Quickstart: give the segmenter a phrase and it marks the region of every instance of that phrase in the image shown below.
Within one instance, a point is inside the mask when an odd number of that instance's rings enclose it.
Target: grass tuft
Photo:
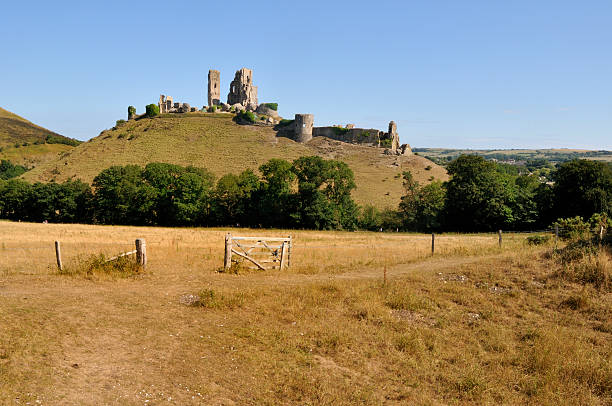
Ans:
[[[197,307],[201,307],[209,309],[233,309],[242,307],[245,301],[245,297],[244,293],[240,292],[229,295],[227,294],[222,294],[212,289],[203,289],[198,294],[196,300],[193,301],[192,306]]]
[[[83,260],[78,259],[76,264],[68,266],[63,270],[58,270],[58,274],[72,276],[81,276],[89,279],[106,276],[118,278],[128,278],[137,276],[143,274],[143,268],[137,263],[135,259],[128,256],[120,257],[115,260],[109,261],[103,253],[96,255],[92,255]]]

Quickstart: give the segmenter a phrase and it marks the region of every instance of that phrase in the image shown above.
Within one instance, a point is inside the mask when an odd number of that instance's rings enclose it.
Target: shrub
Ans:
[[[425,167],[425,170],[428,171],[432,169],[432,167],[433,166],[429,165]]]
[[[89,279],[101,276],[107,276],[125,278],[136,276],[143,273],[143,269],[135,260],[129,256],[120,257],[115,260],[110,261],[102,254],[97,255],[93,255],[86,259],[79,261],[75,266],[67,267],[63,270],[58,272],[63,275],[74,276],[82,276]]]
[[[391,139],[382,139],[381,141],[380,139],[380,144],[382,147],[389,148],[391,147],[392,141]]]
[[[128,105],[128,119],[131,119],[135,117],[136,115],[136,109],[135,107],[130,105],[129,107]]]
[[[242,111],[236,115],[236,116],[239,121],[247,122],[252,124],[256,122],[256,117],[254,113],[250,111]]]
[[[217,109],[217,106],[215,105],[211,106],[209,106],[208,111],[208,112],[213,113],[215,113]]]
[[[331,127],[333,128],[333,132],[337,135],[343,135],[349,132],[349,129],[341,127]]]
[[[281,127],[285,127],[290,125],[294,123],[294,120],[288,119],[281,119],[278,125]]]
[[[45,142],[48,144],[59,144],[73,146],[77,146],[81,144],[82,142],[75,139],[72,139],[64,137],[51,135],[47,135]]]
[[[529,245],[541,245],[546,243],[550,240],[550,236],[544,235],[532,235],[534,236],[527,236],[526,240]]]
[[[159,106],[155,104],[150,104],[146,106],[146,110],[145,115],[146,117],[151,118],[156,116],[160,114]]]
[[[122,126],[122,125],[126,123],[126,120],[120,119],[116,121],[116,127]]]
[[[589,224],[583,220],[583,218],[579,216],[571,218],[561,218],[553,223],[553,227],[558,225],[559,231],[559,237],[564,240],[576,240],[580,239],[589,238],[590,236]]]
[[[25,167],[20,165],[16,165],[7,160],[0,160],[0,180],[6,180],[17,177],[29,170]]]
[[[264,103],[263,105],[275,111],[279,110],[278,109],[278,103]]]

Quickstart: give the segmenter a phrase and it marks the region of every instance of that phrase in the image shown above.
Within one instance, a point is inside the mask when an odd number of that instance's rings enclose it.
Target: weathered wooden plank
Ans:
[[[143,239],[136,239],[135,243],[136,249],[136,255],[137,263],[141,265],[143,269],[146,268],[147,263],[146,244],[145,240]]]
[[[287,251],[288,243],[283,243],[282,247],[281,256],[280,268],[281,270],[287,267]]]
[[[59,241],[55,241],[56,260],[57,262],[58,269],[61,271],[63,270],[63,267],[61,255],[61,250],[60,243]]]
[[[290,240],[287,238],[283,238],[263,237],[232,237],[233,241],[240,240],[244,240],[263,241],[284,242]]]
[[[136,254],[139,252],[136,250],[132,251],[131,251],[124,253],[120,254],[116,256],[112,257],[105,261],[105,262],[109,262],[115,260],[116,260],[119,258],[130,255]]]
[[[259,262],[252,258],[237,251],[233,249],[231,251],[237,255],[246,259],[250,261],[256,265],[262,270],[266,270],[265,269]]]
[[[224,267],[226,270],[231,268],[232,245],[232,238],[230,233],[226,233],[228,234],[225,237],[225,252],[224,263]]]

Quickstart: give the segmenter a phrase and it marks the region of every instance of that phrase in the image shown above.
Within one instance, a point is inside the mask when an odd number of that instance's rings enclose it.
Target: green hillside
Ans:
[[[25,180],[38,181],[80,179],[89,182],[102,170],[113,165],[135,164],[142,165],[151,162],[163,162],[204,167],[211,170],[217,177],[229,172],[238,173],[247,168],[256,169],[263,163],[272,158],[294,159],[301,156],[316,155],[345,161],[354,170],[357,186],[354,196],[359,203],[370,203],[380,207],[396,207],[402,192],[401,172],[410,170],[418,181],[427,182],[433,179],[447,179],[447,174],[443,168],[420,156],[388,156],[382,154],[382,149],[343,143],[325,138],[317,137],[307,144],[299,144],[289,139],[276,136],[276,131],[267,126],[246,126],[235,124],[230,113],[211,114],[198,112],[186,114],[169,114],[150,119],[131,121],[107,131],[71,150],[64,152],[55,160],[39,166],[24,175]]]
[[[18,144],[22,145],[25,143],[29,144],[40,143],[78,145],[79,141],[74,140],[51,131],[32,123],[23,118],[0,107],[0,147],[11,146]]]
[[[29,167],[36,166],[42,163],[55,159],[59,154],[68,150],[79,144],[79,141],[66,137],[34,124],[23,118],[0,107],[0,159],[7,159],[15,163]]]

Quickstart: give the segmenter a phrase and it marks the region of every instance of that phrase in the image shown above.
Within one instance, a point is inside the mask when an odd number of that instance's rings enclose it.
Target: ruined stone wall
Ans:
[[[322,136],[344,142],[356,144],[370,144],[375,146],[379,146],[380,139],[382,132],[375,129],[352,128],[332,127],[315,127],[313,130],[313,136]]]
[[[252,69],[242,68],[236,72],[234,80],[230,83],[230,89],[227,100],[228,105],[240,104],[246,108],[254,110],[258,107],[257,92],[257,87],[253,85]]]
[[[208,106],[219,105],[220,103],[220,72],[216,70],[209,70],[208,77]]]

